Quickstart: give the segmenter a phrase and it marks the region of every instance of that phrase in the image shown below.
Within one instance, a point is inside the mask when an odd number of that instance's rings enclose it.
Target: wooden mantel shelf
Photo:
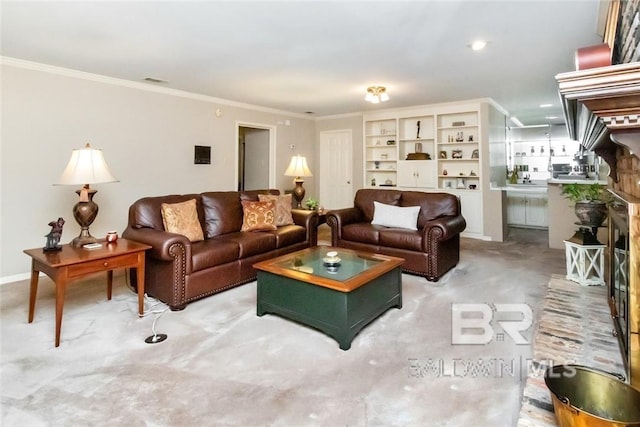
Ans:
[[[640,61],[559,74],[555,77],[559,84],[559,91],[562,101],[570,137],[579,141],[588,149],[592,150],[602,157],[609,165],[611,170],[610,177],[617,181],[615,146],[612,142],[627,147],[631,153],[637,157],[640,152]]]

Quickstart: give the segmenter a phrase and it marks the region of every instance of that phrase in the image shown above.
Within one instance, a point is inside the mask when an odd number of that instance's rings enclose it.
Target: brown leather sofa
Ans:
[[[378,253],[404,258],[403,272],[423,276],[432,281],[436,281],[459,262],[460,234],[466,227],[466,220],[462,217],[459,198],[453,194],[410,191],[362,189],[357,191],[354,201],[354,207],[329,211],[326,217],[327,223],[331,228],[332,246]],[[390,205],[403,207],[412,206],[420,206],[417,222],[417,231],[406,229],[392,228],[371,224],[374,216],[374,201]]]
[[[188,303],[230,288],[255,280],[256,272],[252,266],[257,262],[308,247],[317,245],[318,213],[311,211],[291,210],[295,224],[282,226],[273,231],[241,232],[243,217],[242,200],[258,201],[258,194],[279,194],[278,189],[240,192],[207,192],[199,194],[173,195],[143,198],[135,202],[129,209],[128,225],[122,236],[153,246],[146,254],[145,279],[145,292],[169,305],[172,310],[182,310]],[[193,243],[183,235],[165,232],[161,210],[162,203],[174,204],[187,201],[195,198],[198,216],[205,240]]]

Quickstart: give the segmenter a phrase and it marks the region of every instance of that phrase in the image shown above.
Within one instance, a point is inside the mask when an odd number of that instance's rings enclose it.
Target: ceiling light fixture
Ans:
[[[387,102],[390,98],[386,92],[386,88],[382,86],[372,86],[367,88],[367,94],[365,98],[366,101],[376,104],[382,102]]]
[[[473,51],[479,51],[485,48],[487,44],[487,42],[483,40],[475,40],[469,45]]]

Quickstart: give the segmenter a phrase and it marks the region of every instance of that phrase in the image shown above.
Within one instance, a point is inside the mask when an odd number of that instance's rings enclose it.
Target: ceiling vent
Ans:
[[[151,83],[168,83],[168,81],[151,77],[145,77],[144,80]]]

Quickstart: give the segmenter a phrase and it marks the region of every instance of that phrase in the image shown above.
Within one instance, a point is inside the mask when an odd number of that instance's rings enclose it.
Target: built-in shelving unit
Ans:
[[[489,112],[494,106],[485,102],[462,102],[367,114],[364,119],[364,185],[370,188],[392,188],[422,191],[444,191],[454,193],[460,197],[463,211],[467,224],[465,234],[471,237],[485,238],[484,231],[483,193],[489,190],[489,170],[496,165],[489,166]],[[494,115],[504,126],[504,116],[499,113]],[[498,168],[506,171],[506,158]],[[501,132],[504,144],[505,132]]]

